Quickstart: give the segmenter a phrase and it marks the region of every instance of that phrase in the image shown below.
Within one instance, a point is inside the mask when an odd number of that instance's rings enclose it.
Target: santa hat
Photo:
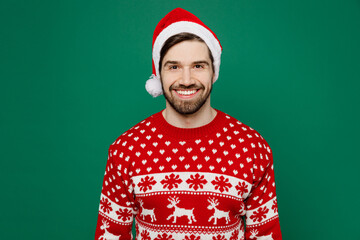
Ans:
[[[184,32],[195,34],[204,40],[211,52],[214,59],[213,65],[214,67],[214,83],[217,79],[219,74],[220,60],[222,49],[222,47],[217,37],[201,20],[191,13],[181,8],[176,8],[170,12],[159,22],[154,31],[152,49],[152,69],[153,73],[147,81],[145,87],[149,94],[155,97],[163,94],[160,78],[159,68],[160,52],[166,40],[174,35]]]

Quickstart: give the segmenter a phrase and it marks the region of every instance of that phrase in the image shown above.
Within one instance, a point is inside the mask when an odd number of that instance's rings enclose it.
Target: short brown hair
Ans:
[[[203,39],[196,35],[191,33],[185,32],[184,32],[172,36],[166,40],[160,52],[159,71],[159,73],[161,73],[162,63],[163,58],[171,47],[181,42],[186,41],[191,41],[193,40],[205,43]],[[208,49],[209,55],[211,62],[213,73],[214,71],[214,66],[213,64],[214,60],[211,52],[209,48]]]

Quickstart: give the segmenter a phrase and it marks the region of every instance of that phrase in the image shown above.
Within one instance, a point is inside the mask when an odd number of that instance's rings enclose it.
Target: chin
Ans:
[[[167,92],[164,94],[164,98],[165,97],[167,101],[174,110],[180,114],[185,115],[189,115],[193,114],[197,112],[202,108],[209,98],[210,94],[210,92],[205,96],[201,96],[196,99],[192,100],[175,100],[173,96],[169,97]]]

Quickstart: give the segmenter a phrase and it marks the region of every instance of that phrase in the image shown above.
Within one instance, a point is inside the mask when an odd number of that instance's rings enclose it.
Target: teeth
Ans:
[[[197,90],[177,90],[177,93],[181,95],[190,95],[196,93]]]

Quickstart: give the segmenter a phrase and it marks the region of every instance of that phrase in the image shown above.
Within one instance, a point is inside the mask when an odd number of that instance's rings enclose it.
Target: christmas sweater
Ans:
[[[132,240],[132,225],[135,218],[136,239],[141,240],[242,240],[246,239],[273,240],[282,239],[280,229],[276,196],[272,152],[268,144],[258,132],[217,109],[217,115],[209,124],[196,128],[178,128],[169,124],[164,118],[161,111],[142,121],[121,135],[109,146],[108,157],[100,200],[98,219],[95,236],[95,240]]]

